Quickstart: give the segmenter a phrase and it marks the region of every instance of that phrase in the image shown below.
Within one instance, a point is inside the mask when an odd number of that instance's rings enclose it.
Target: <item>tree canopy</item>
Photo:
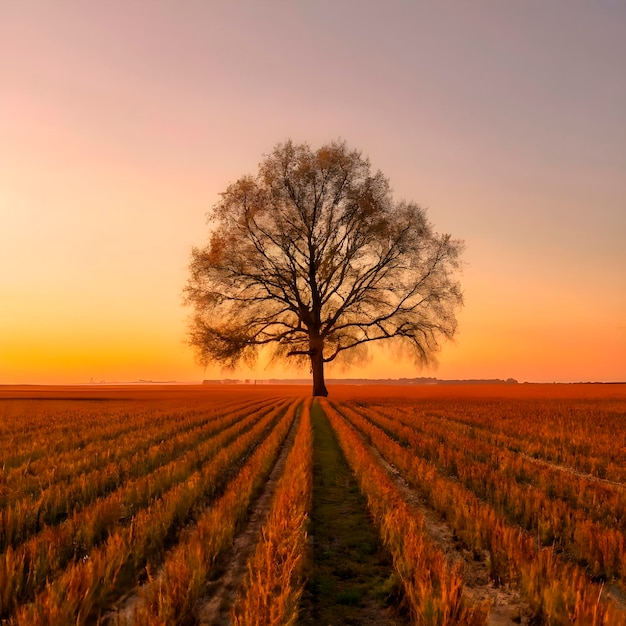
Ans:
[[[279,145],[261,162],[256,176],[247,175],[229,185],[209,214],[210,234],[206,247],[193,249],[185,297],[194,310],[190,328],[190,343],[196,348],[200,362],[235,366],[242,361],[253,364],[261,347],[271,348],[274,358],[310,358],[314,395],[328,395],[324,381],[324,364],[357,349],[382,340],[407,345],[419,365],[431,362],[443,339],[453,338],[457,325],[455,313],[463,301],[457,277],[463,242],[435,232],[423,209],[413,202],[394,200],[387,178],[380,171],[372,172],[369,160],[342,142],[332,142],[314,151],[306,144],[298,145],[288,141]]]

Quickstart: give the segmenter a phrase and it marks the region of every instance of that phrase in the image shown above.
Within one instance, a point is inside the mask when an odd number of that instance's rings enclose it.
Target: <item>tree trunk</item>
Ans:
[[[311,368],[313,376],[313,396],[328,396],[328,392],[325,385],[324,376],[323,343],[323,339],[319,338],[310,338],[310,348]]]

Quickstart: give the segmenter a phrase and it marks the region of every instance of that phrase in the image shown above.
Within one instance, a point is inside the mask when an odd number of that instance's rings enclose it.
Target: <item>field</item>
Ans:
[[[0,387],[0,623],[24,625],[297,624],[626,625],[626,385],[500,385],[392,387],[331,386],[329,398],[311,402],[308,387],[259,385],[185,386]]]

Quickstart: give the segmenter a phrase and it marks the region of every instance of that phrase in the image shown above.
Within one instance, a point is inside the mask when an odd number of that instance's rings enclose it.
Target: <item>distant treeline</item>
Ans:
[[[326,383],[334,385],[396,385],[400,386],[417,385],[441,385],[464,384],[518,384],[517,380],[510,378],[505,380],[501,379],[439,379],[432,377],[418,377],[416,378],[380,379],[358,378],[348,378],[326,379]],[[301,385],[310,383],[310,379],[235,379],[226,378],[222,379],[204,379],[202,384],[256,384]]]

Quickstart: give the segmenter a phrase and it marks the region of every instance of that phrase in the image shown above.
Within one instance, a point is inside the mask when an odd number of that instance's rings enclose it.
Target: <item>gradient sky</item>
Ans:
[[[433,375],[443,378],[513,377],[521,381],[626,380],[626,3],[616,0],[527,0],[523,2],[314,1],[10,0],[0,3],[0,383],[59,383],[145,379],[191,381],[222,376],[219,368],[199,368],[185,342],[187,309],[181,305],[191,247],[207,240],[206,213],[229,183],[256,170],[262,156],[287,137],[316,147],[337,137],[363,152],[389,178],[396,197],[414,200],[427,208],[436,229],[466,240],[465,300],[456,341],[442,350],[438,370],[422,370],[384,350],[350,373],[329,369],[327,375],[387,377]],[[298,374],[282,368],[224,375],[260,378]]]

